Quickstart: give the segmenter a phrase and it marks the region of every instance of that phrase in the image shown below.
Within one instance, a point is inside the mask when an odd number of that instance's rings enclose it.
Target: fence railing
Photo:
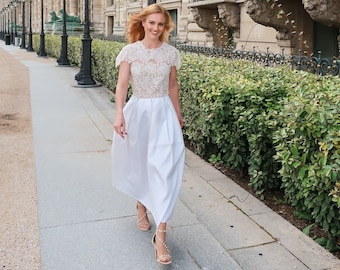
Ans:
[[[290,65],[293,69],[305,71],[320,75],[329,75],[340,76],[340,57],[326,58],[322,58],[322,53],[320,50],[316,56],[308,56],[299,51],[297,55],[285,55],[284,49],[279,53],[275,54],[270,52],[268,47],[266,52],[260,52],[255,50],[254,46],[252,51],[247,51],[243,49],[237,50],[233,48],[220,48],[204,46],[200,45],[199,43],[195,45],[192,43],[183,43],[175,41],[169,42],[179,50],[185,52],[205,55],[215,57],[224,57],[230,59],[242,59],[252,61],[268,67],[274,67],[280,65]],[[101,37],[99,38],[121,42],[126,42],[125,37],[112,36],[108,38]]]
[[[333,59],[327,58],[322,58],[322,53],[320,50],[317,56],[308,56],[299,51],[298,55],[285,55],[284,49],[278,54],[270,53],[268,47],[266,52],[256,52],[254,46],[253,51],[240,50],[236,50],[228,48],[217,48],[191,44],[193,43],[181,43],[173,42],[172,44],[178,49],[185,52],[192,53],[201,54],[214,57],[224,57],[230,59],[242,59],[256,62],[262,65],[270,67],[281,65],[290,65],[294,69],[307,71],[315,74],[322,75],[330,74],[336,76],[340,76],[340,57],[333,57]]]

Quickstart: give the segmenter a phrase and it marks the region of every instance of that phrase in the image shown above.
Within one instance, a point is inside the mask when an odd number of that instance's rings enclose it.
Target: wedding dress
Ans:
[[[181,127],[173,105],[170,99],[168,90],[170,69],[173,65],[179,70],[181,63],[178,50],[164,41],[160,47],[153,49],[146,49],[140,40],[124,47],[116,58],[116,67],[123,61],[127,61],[130,65],[130,81],[133,94],[124,107],[123,111],[126,125],[127,136],[123,139],[115,133],[113,138],[112,151],[112,162],[113,186],[137,200],[146,206],[154,217],[157,227],[160,222],[167,222],[172,215],[181,187],[184,168],[184,145]]]

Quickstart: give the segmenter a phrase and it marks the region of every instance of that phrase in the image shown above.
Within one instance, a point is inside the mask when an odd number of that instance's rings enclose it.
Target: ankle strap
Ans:
[[[156,232],[166,233],[166,230],[164,230],[156,229]]]

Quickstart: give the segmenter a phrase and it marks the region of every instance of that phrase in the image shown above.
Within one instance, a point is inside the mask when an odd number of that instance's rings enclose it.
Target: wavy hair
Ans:
[[[174,23],[168,11],[162,6],[158,4],[152,4],[141,11],[140,13],[131,15],[127,23],[127,32],[126,36],[129,43],[133,43],[144,38],[145,32],[142,23],[150,14],[159,13],[163,14],[165,18],[164,30],[160,37],[160,41],[168,42],[170,33],[174,28]]]

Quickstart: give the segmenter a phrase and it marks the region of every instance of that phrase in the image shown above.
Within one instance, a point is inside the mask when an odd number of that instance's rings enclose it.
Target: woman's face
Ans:
[[[149,38],[153,40],[159,40],[159,38],[163,32],[165,27],[165,18],[164,14],[160,13],[155,13],[148,15],[145,20],[145,21],[142,22],[143,28],[144,26],[145,36],[147,38]]]

